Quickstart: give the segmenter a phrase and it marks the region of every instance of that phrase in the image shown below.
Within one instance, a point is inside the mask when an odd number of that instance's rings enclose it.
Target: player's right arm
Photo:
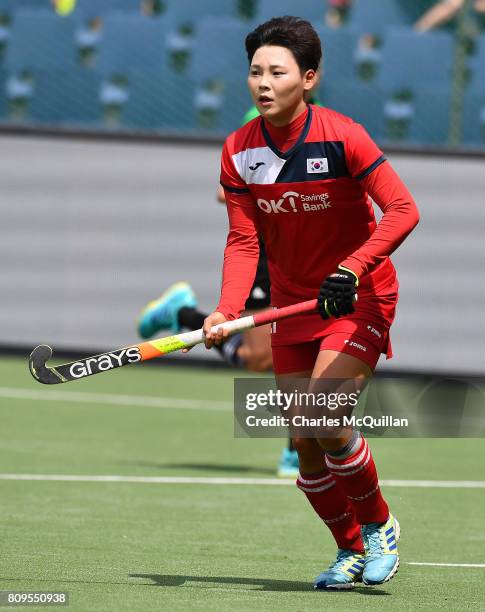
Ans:
[[[227,140],[222,153],[221,168],[221,185],[223,185],[229,222],[229,230],[224,255],[221,294],[218,306],[214,312],[206,318],[203,329],[206,336],[206,345],[209,349],[214,342],[221,343],[225,337],[221,334],[216,337],[209,332],[211,327],[226,320],[231,320],[239,317],[251,289],[256,272],[259,255],[259,244],[256,217],[256,206],[247,186],[237,172],[229,152]]]

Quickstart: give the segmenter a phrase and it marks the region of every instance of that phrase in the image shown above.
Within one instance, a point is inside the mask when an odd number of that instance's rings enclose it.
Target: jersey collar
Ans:
[[[311,125],[312,117],[312,106],[308,104],[308,114],[302,131],[295,145],[285,152],[280,151],[274,144],[266,127],[263,119],[261,116],[261,128],[265,141],[268,146],[279,158],[287,160],[301,148],[308,134]]]

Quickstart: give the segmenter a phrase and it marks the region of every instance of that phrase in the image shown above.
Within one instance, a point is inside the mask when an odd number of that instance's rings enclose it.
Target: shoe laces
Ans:
[[[334,570],[339,570],[341,565],[348,560],[350,556],[356,555],[355,551],[343,549],[339,549],[337,553],[337,557],[335,561],[330,565],[328,571]]]
[[[366,549],[366,557],[374,557],[381,556],[383,549],[381,539],[382,536],[381,531],[381,525],[377,523],[369,524],[363,526],[362,530],[364,542]]]

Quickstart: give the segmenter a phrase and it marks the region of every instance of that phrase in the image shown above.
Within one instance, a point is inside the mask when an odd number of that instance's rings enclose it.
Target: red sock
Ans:
[[[352,503],[359,524],[378,523],[384,523],[389,518],[389,510],[387,504],[383,498],[379,487],[377,473],[370,449],[365,439],[361,437],[359,442],[351,455],[341,458],[326,454],[326,465],[341,487],[347,497]]]
[[[360,525],[356,519],[354,510],[351,504],[332,475],[325,471],[319,474],[309,475],[299,475],[296,484],[304,493],[317,514],[323,520],[330,530],[339,548],[355,550],[360,553],[364,551],[363,542],[361,536]]]

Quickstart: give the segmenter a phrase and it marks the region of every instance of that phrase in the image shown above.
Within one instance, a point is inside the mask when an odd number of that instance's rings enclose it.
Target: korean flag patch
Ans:
[[[314,158],[312,159],[307,159],[307,173],[311,174],[315,174],[328,173],[328,158]]]

